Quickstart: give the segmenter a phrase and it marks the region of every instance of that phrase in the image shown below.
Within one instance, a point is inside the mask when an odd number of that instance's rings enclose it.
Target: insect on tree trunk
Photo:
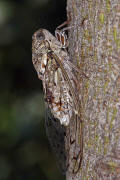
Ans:
[[[71,59],[75,65],[79,68],[80,73],[76,74],[79,80],[79,93],[81,117],[77,118],[74,116],[70,123],[69,127],[67,129],[66,143],[67,161],[67,166],[66,179],[69,180],[107,180],[116,180],[120,179],[120,1],[118,0],[83,0],[67,0],[67,8],[68,18],[71,20],[70,23],[71,28],[69,32],[69,51]],[[83,139],[83,153],[80,145]],[[81,125],[82,127],[82,133],[81,130]]]

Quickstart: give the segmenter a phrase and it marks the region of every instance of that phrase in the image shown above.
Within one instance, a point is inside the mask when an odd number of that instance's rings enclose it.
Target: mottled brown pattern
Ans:
[[[44,93],[45,93],[45,99],[49,113],[46,117],[46,129],[49,140],[55,152],[59,158],[60,163],[59,163],[63,173],[66,174],[66,168],[69,168],[74,162],[74,167],[70,170],[75,174],[80,168],[81,163],[82,159],[83,146],[82,135],[82,122],[80,119],[80,104],[78,92],[79,87],[77,77],[76,79],[75,73],[79,73],[79,71],[70,61],[69,55],[65,48],[69,43],[63,39],[65,33],[62,33],[61,42],[60,42],[48,31],[44,29],[40,29],[33,35],[32,52],[32,58],[33,64],[38,74],[38,78],[42,80]],[[74,131],[74,136],[70,138],[70,139],[66,141],[67,138],[66,131],[72,131],[67,127],[71,123],[76,124]],[[70,152],[70,146],[74,146],[74,152],[72,158],[66,158]],[[81,132],[81,135],[75,141],[75,136],[77,131]],[[65,145],[68,144],[69,148]]]
[[[76,93],[77,93],[74,83],[76,78],[72,71],[73,68],[67,63],[69,60],[69,56],[66,50],[63,49],[63,47],[62,43],[58,41],[55,37],[46,30],[44,29],[40,29],[33,35],[32,52],[32,59],[33,63],[38,75],[39,79],[41,79],[43,83],[43,87],[45,94],[45,98],[48,105],[55,118],[58,118],[60,121],[60,123],[66,126],[68,125],[73,111],[78,112],[79,110],[78,101]]]

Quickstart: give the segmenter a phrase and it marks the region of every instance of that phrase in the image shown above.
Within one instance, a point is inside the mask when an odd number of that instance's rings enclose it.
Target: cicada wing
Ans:
[[[45,96],[46,100],[46,118],[45,122],[46,128],[46,133],[48,137],[49,141],[57,160],[58,164],[59,167],[63,174],[67,173],[66,172],[66,156],[65,145],[66,131],[66,127],[62,125],[61,124],[62,120],[61,120],[64,116],[64,109],[62,108],[66,107],[67,101],[64,102],[63,98],[65,95],[65,99],[67,95],[66,93],[67,89],[67,85],[62,75],[59,65],[52,56],[48,56],[48,63],[46,68],[45,79],[45,86],[46,92]],[[53,107],[56,102],[56,110],[58,113],[58,117],[57,114],[53,109]],[[56,96],[59,97],[59,102],[56,98]],[[69,105],[67,106],[68,108],[69,106]],[[65,93],[64,91],[65,89]]]
[[[63,175],[64,173],[65,175],[66,169],[66,160],[65,143],[66,127],[61,125],[59,120],[56,118],[54,118],[53,113],[52,115],[51,111],[49,107],[46,107],[46,115],[45,119],[46,133],[48,138],[53,151],[56,156],[58,166],[60,169]]]

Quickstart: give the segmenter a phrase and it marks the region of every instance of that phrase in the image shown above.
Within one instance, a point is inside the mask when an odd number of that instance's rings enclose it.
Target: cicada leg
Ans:
[[[66,31],[72,28],[70,27],[72,26],[68,26],[67,25],[69,24],[70,20],[63,22],[62,24],[57,27],[55,31],[55,35],[59,42],[60,41],[62,43],[63,47],[62,48],[66,49],[68,47],[69,43],[67,36],[68,35],[64,32]],[[66,26],[67,26],[68,27],[64,27]]]

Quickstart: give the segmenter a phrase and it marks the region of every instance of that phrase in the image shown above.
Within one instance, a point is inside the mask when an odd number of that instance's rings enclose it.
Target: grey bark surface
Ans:
[[[79,84],[79,95],[81,107],[80,106],[81,112],[81,120],[72,121],[70,122],[70,126],[67,131],[66,145],[67,155],[67,165],[66,180],[116,180],[120,179],[120,0],[114,0],[67,0],[67,8],[68,18],[71,18],[70,24],[71,28],[69,32],[69,50],[72,62],[80,69],[80,74],[78,74]],[[79,142],[81,133],[79,127],[82,119],[83,125],[83,130],[82,134],[83,138],[83,154],[82,163],[80,168],[75,174],[73,171],[80,163],[80,158],[78,157],[75,159],[73,154],[79,151],[80,146]],[[77,161],[76,166],[74,160]],[[76,142],[74,146],[74,141]]]

